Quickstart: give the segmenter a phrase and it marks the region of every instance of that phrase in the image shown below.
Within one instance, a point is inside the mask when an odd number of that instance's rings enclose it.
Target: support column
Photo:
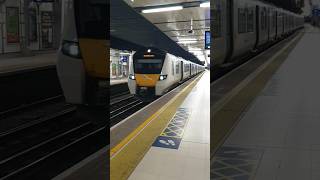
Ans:
[[[29,48],[29,43],[30,45],[29,38],[29,10],[29,6],[32,1],[33,0],[24,0],[23,6],[24,14],[24,23],[25,37],[22,43],[21,44],[21,53],[25,56],[32,56],[33,54],[32,52]]]

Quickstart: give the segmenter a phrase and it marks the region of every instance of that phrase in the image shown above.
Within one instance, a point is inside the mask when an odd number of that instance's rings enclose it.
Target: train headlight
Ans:
[[[160,75],[159,80],[161,81],[167,79],[167,75]]]
[[[63,41],[61,50],[64,55],[70,56],[76,58],[81,58],[80,50],[79,45],[79,43],[70,41]]]
[[[135,75],[130,74],[129,77],[129,79],[134,80],[135,80]]]

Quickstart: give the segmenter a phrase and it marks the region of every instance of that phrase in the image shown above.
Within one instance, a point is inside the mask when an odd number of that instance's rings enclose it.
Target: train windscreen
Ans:
[[[110,4],[108,4],[106,0],[75,0],[75,14],[77,25],[78,36],[82,38],[107,39],[105,38],[109,39],[109,19],[107,16],[109,9]]]
[[[134,70],[136,74],[160,74],[162,69],[162,65],[163,61],[160,59],[137,59],[136,61],[135,59]]]

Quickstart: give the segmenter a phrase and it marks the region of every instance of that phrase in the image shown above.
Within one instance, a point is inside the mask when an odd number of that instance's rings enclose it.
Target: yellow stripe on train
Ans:
[[[158,80],[159,80],[160,74],[135,74],[135,75],[137,86],[150,87],[155,87]]]
[[[83,59],[85,70],[88,74],[89,75],[93,77],[101,78],[105,79],[109,77],[109,69],[107,65],[108,60],[110,57],[110,53],[107,47],[108,45],[108,41],[106,40],[80,38],[79,41],[80,48]]]

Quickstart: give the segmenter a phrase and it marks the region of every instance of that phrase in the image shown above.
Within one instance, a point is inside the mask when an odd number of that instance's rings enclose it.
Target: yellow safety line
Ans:
[[[149,117],[140,125],[125,138],[118,144],[113,148],[111,149],[110,154],[110,159],[112,159],[125,147],[137,136],[149,125],[152,121],[170,105],[176,100],[178,96],[184,92],[202,76],[202,74],[200,74],[200,76],[195,79],[181,91],[173,98],[160,109]]]

